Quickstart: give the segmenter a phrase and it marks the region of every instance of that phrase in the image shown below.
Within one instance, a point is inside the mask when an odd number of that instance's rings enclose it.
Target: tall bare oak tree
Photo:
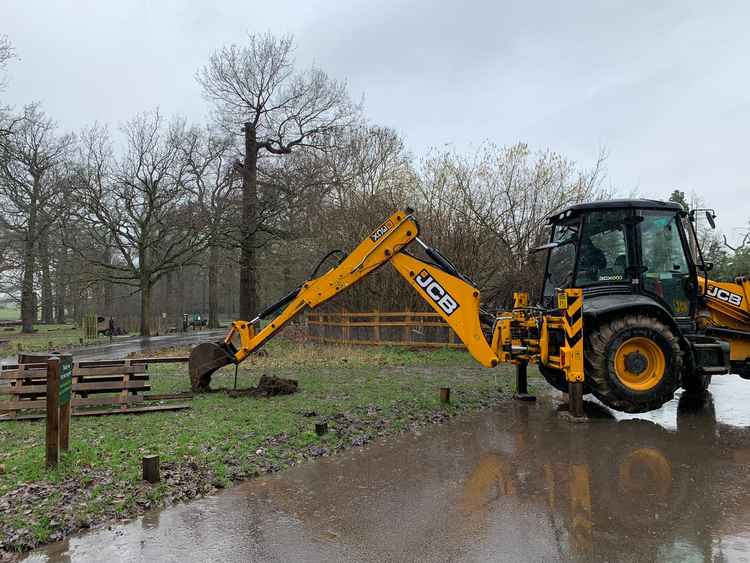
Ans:
[[[234,134],[241,123],[244,131],[244,163],[238,166],[243,178],[243,189],[240,252],[240,317],[246,319],[252,318],[258,310],[257,268],[258,196],[258,159],[261,154],[284,155],[301,148],[324,150],[333,132],[350,124],[356,112],[343,83],[331,79],[321,69],[313,68],[303,71],[295,71],[293,57],[293,38],[264,35],[249,35],[247,46],[232,45],[221,48],[210,56],[208,64],[198,71],[196,78],[202,87],[206,98],[213,103],[218,121]]]

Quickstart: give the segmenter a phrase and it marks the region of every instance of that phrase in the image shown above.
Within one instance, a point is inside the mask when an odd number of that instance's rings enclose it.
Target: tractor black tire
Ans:
[[[568,383],[565,377],[564,371],[539,364],[538,368],[547,383],[559,391],[566,393],[568,392]],[[586,382],[584,382],[584,395],[591,392]]]
[[[683,362],[683,354],[678,340],[669,327],[656,318],[636,313],[610,319],[588,330],[585,336],[585,369],[586,379],[595,397],[611,409],[631,413],[639,413],[657,409],[674,397],[674,393],[680,384]],[[661,358],[653,362],[654,382],[648,381],[641,390],[632,382],[628,383],[618,375],[616,360],[623,360],[618,355],[627,342],[638,342]],[[648,361],[649,351],[645,356],[638,351],[634,360],[633,372],[628,372],[628,377],[639,378],[642,371],[653,369]]]

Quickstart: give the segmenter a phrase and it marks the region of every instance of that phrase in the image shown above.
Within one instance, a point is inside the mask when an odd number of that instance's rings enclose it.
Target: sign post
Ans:
[[[68,452],[69,444],[73,364],[71,355],[47,358],[47,389],[46,398],[47,402],[46,431],[46,465],[50,470],[58,465],[60,450]]]
[[[66,453],[69,449],[70,424],[71,412],[72,388],[73,374],[73,363],[71,355],[64,355],[60,357],[60,378],[59,409],[60,431],[60,450]]]

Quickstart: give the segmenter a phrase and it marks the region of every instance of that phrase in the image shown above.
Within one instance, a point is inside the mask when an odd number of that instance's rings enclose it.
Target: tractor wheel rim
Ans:
[[[660,450],[649,447],[635,449],[622,461],[619,467],[619,485],[625,492],[634,493],[654,492],[661,500],[667,496],[671,488],[673,478],[671,464]]]
[[[629,389],[637,391],[646,391],[652,389],[662,380],[666,367],[666,359],[663,351],[653,340],[643,337],[633,337],[622,343],[615,353],[615,364],[616,374],[621,383]]]

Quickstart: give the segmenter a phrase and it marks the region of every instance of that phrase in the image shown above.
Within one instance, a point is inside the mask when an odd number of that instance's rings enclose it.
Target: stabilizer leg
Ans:
[[[516,390],[513,397],[515,400],[528,402],[535,401],[537,397],[528,393],[527,370],[528,366],[528,362],[519,362],[516,366]]]
[[[568,393],[569,401],[569,412],[572,417],[579,418],[585,417],[583,402],[583,382],[576,381],[576,382],[568,382],[569,389]]]

